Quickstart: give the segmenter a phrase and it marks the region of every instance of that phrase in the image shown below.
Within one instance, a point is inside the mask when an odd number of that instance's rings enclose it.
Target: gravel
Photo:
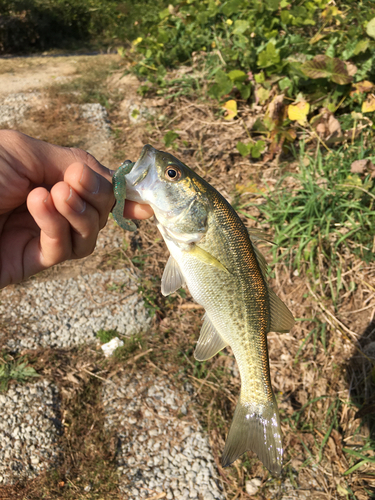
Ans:
[[[190,406],[190,396],[186,393],[182,393],[173,386],[169,378],[163,375],[156,377],[139,372],[132,375],[128,373],[114,383],[105,384],[103,391],[103,400],[106,416],[106,427],[116,429],[118,440],[118,450],[117,461],[120,478],[120,487],[124,500],[135,500],[141,498],[161,498],[183,500],[204,498],[204,500],[225,500],[213,456],[207,438]]]
[[[14,385],[4,394],[0,394],[0,484],[10,484],[23,477],[34,478],[42,471],[51,468],[57,464],[60,456],[60,451],[56,443],[61,431],[57,388],[48,381],[44,380],[36,383],[22,386]]]
[[[30,92],[28,93],[20,93],[10,94],[0,101],[0,128],[7,127],[12,128],[22,121],[27,111],[29,111],[32,107],[36,107],[39,103],[41,96],[40,92]]]
[[[80,276],[73,278],[40,282],[35,280],[15,287],[2,290],[0,294],[0,314],[3,323],[9,323],[7,328],[11,333],[11,338],[7,340],[7,346],[13,352],[41,347],[69,347],[95,341],[98,330],[116,329],[119,334],[128,336],[146,331],[149,327],[151,320],[142,300],[137,291],[137,276],[130,269],[126,269]]]

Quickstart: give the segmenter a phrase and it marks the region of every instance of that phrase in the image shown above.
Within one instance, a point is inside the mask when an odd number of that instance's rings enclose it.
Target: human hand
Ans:
[[[3,130],[0,134],[0,288],[12,283],[17,283],[39,272],[65,260],[81,258],[90,254],[94,249],[99,230],[105,226],[109,213],[115,202],[111,181],[111,172],[85,151],[74,148],[64,148],[40,141],[15,131]],[[150,217],[153,213],[151,207],[127,201],[124,211],[124,217],[142,219]]]

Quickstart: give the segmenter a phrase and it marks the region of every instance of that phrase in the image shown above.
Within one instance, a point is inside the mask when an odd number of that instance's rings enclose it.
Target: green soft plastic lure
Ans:
[[[130,173],[135,163],[130,161],[131,160],[126,160],[118,169],[113,176],[112,181],[113,186],[114,194],[116,201],[115,207],[113,209],[112,213],[114,218],[116,222],[122,229],[130,231],[136,231],[137,227],[134,222],[128,219],[124,218],[123,213],[125,204],[126,196],[126,183],[125,176]]]

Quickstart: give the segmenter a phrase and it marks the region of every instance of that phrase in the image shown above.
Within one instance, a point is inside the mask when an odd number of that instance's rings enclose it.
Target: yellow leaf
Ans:
[[[236,115],[237,117],[237,104],[235,100],[230,100],[226,102],[222,107],[226,112],[226,116],[223,118],[226,120],[232,120]]]
[[[288,116],[290,120],[295,121],[296,121],[302,125],[306,123],[308,112],[309,114],[310,107],[309,103],[303,100],[293,105],[289,105],[288,108]]]
[[[352,88],[354,89],[350,92],[350,96],[352,96],[357,93],[359,93],[357,94],[369,92],[374,88],[374,84],[371,82],[366,80],[353,84]]]
[[[373,94],[368,96],[367,100],[363,102],[361,111],[364,113],[374,112],[375,110],[375,95]]]

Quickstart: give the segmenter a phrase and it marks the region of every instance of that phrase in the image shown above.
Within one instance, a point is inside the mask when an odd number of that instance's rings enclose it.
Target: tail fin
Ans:
[[[228,466],[249,449],[255,452],[268,470],[273,474],[280,475],[282,466],[282,454],[283,454],[280,423],[277,406],[275,400],[269,402],[265,405],[244,402],[239,398],[222,457],[222,463],[223,467]]]

